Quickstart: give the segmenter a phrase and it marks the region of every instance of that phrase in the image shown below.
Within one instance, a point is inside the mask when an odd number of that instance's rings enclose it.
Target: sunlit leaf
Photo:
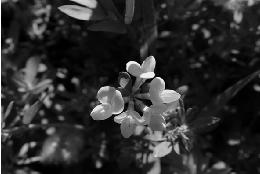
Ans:
[[[172,149],[172,146],[170,142],[163,142],[159,144],[154,148],[154,154],[153,152],[154,157],[161,157],[165,156],[170,153],[171,153]]]
[[[26,124],[30,124],[33,119],[40,108],[42,104],[42,102],[40,101],[38,101],[36,102],[27,109],[24,111],[23,116],[23,123]]]
[[[153,165],[149,171],[148,170],[147,174],[160,174],[161,172],[161,163],[159,158],[157,158],[153,164]]]
[[[180,147],[178,142],[176,142],[173,146],[175,152],[179,155],[180,155]]]
[[[95,31],[114,32],[113,33],[123,34],[126,33],[126,29],[125,25],[117,21],[109,20],[104,20],[106,21],[102,21],[94,24],[88,27],[88,30]]]
[[[96,1],[98,0],[69,0],[75,2],[82,5],[92,9],[97,7],[98,2]]]
[[[47,88],[49,87],[52,82],[53,81],[49,79],[45,79],[41,81],[34,87],[34,88],[32,92],[35,94],[38,94],[42,92]]]
[[[6,119],[9,115],[11,111],[13,108],[14,101],[11,101],[8,105],[4,114],[4,119]]]
[[[25,74],[25,79],[24,79],[27,83],[32,84],[34,81],[38,71],[38,67],[40,62],[40,59],[36,57],[33,57],[29,59],[26,63],[25,70],[24,68]]]
[[[102,10],[98,8],[99,9],[92,9],[76,5],[62,5],[64,6],[60,6],[58,9],[69,16],[80,20],[101,20],[105,18],[107,18],[106,17]]]

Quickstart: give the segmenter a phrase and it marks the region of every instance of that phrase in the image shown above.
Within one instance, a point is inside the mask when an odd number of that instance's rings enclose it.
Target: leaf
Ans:
[[[38,94],[42,92],[47,88],[49,87],[52,82],[53,81],[49,79],[45,79],[41,81],[34,87],[34,89],[32,91],[33,94]]]
[[[141,37],[142,43],[140,49],[140,55],[142,58],[148,56],[149,49],[150,50],[153,43],[157,38],[158,36],[157,26],[156,19],[156,13],[153,0],[142,0],[140,1],[141,5],[141,17],[143,21],[143,23],[142,28],[143,26],[142,39]]]
[[[172,146],[170,142],[163,142],[159,144],[154,148],[153,156],[154,154],[154,157],[163,157],[172,152]]]
[[[20,88],[27,89],[27,84],[24,80],[24,77],[22,73],[20,72],[16,72],[18,73],[15,73],[13,77],[12,76],[12,80],[16,83],[16,86],[17,84]]]
[[[11,101],[8,105],[4,114],[3,122],[7,117],[8,117],[11,112],[13,108],[14,101]]]
[[[210,102],[207,106],[203,108],[199,114],[198,113],[199,118],[192,122],[193,126],[195,126],[195,129],[199,128],[201,129],[204,127],[211,126],[218,122],[219,120],[220,119],[216,117],[212,117],[212,115],[216,115],[227,103],[230,99],[231,99],[244,87],[252,80],[257,76],[260,74],[260,71],[257,71],[240,80],[236,83],[227,89],[222,93],[220,94]]]
[[[147,174],[160,174],[161,172],[161,163],[159,158],[157,159],[156,159],[154,163],[153,164],[153,165],[149,171],[148,170]]]
[[[99,0],[99,1],[101,5],[105,10],[109,17],[110,18],[114,20],[118,20],[118,18],[121,18],[121,14],[119,13],[112,0]]]
[[[179,155],[180,155],[180,147],[178,142],[176,142],[173,147],[175,152]]]
[[[125,3],[125,24],[131,24],[134,14],[135,4],[135,0],[126,0]]]
[[[42,104],[42,102],[40,101],[38,101],[36,102],[27,109],[24,111],[23,118],[23,123],[26,124],[30,124],[36,114],[40,108]]]
[[[69,0],[75,2],[82,5],[92,9],[96,8],[98,4],[97,0]]]
[[[41,60],[37,57],[33,57],[29,59],[28,60],[26,63],[25,70],[24,68],[25,74],[25,79],[24,79],[27,83],[32,84],[34,81],[37,74],[40,61]]]
[[[89,8],[83,7],[76,5],[62,5],[64,6],[60,6],[58,9],[69,16],[80,20],[101,20],[107,17],[105,15],[103,12],[100,8],[95,9],[91,9]]]
[[[111,20],[104,20],[106,21],[102,21],[94,24],[88,27],[88,30],[93,31],[98,31],[111,32],[115,33],[122,34],[126,33],[126,29],[125,25],[117,21]]]

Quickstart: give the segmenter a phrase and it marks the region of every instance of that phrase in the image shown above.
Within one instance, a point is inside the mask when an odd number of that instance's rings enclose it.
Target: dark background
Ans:
[[[203,108],[219,94],[239,80],[260,69],[260,11],[259,1],[235,0],[208,1],[190,0],[169,0],[163,1],[139,0],[136,5],[133,21],[130,25],[125,25],[121,22],[120,27],[108,26],[94,30],[90,27],[98,22],[94,20],[83,21],[72,18],[58,10],[59,6],[67,4],[76,4],[70,1],[52,0],[2,0],[2,73],[2,114],[6,109],[9,103],[14,100],[14,107],[2,128],[2,173],[64,173],[138,173],[192,173],[215,174],[234,173],[249,174],[260,173],[260,131],[259,127],[260,119],[260,82],[259,77],[253,79],[230,100],[213,115],[220,118],[220,122],[212,127],[206,127],[195,133],[194,142],[194,147],[191,152],[179,156],[173,152],[162,159],[159,165],[145,159],[144,154],[149,154],[149,143],[138,136],[125,139],[121,136],[119,126],[110,119],[103,121],[93,121],[89,114],[96,103],[96,92],[102,86],[107,85],[118,86],[117,81],[118,72],[125,71],[125,64],[132,59],[140,63],[146,56],[153,55],[156,59],[156,75],[164,79],[168,89],[176,89],[181,86],[188,90],[184,100],[186,108],[190,107]],[[38,79],[52,79],[50,94],[31,123],[38,126],[34,128],[24,127],[21,122],[15,121],[25,104],[33,104],[46,89],[36,94],[29,94],[18,90],[19,86],[14,81],[14,77],[19,74],[31,56],[39,59],[42,67],[47,68],[36,75]],[[115,5],[118,11],[118,15],[124,16],[125,0],[107,0]],[[103,0],[98,2],[102,7],[106,7]]]

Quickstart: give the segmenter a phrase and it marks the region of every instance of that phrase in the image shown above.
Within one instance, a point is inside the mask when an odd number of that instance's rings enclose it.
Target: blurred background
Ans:
[[[260,69],[260,0],[135,0],[133,20],[125,25],[124,18],[127,0],[92,0],[94,7],[88,6],[90,16],[82,16],[83,20],[78,20],[63,13],[58,8],[64,5],[79,5],[75,2],[64,0],[1,0],[1,16],[1,41],[2,45],[1,74],[2,129],[1,170],[3,174],[33,174],[108,173],[146,173],[155,174],[159,173],[174,174],[251,174],[260,173],[260,78],[250,78],[231,95],[227,95],[223,98],[226,89],[247,76]],[[191,152],[179,155],[174,152],[158,160],[150,159],[149,141],[140,136],[134,136],[129,139],[122,138],[119,127],[112,119],[101,121],[93,121],[89,114],[96,104],[96,92],[103,85],[117,86],[118,72],[125,71],[125,64],[131,60],[140,62],[152,54],[156,59],[156,74],[165,80],[168,89],[179,89],[185,91],[185,107],[201,109],[214,100],[216,96],[221,95],[223,100],[214,105],[212,112],[196,122],[198,129],[194,134],[194,143]],[[210,116],[218,117],[220,121],[212,126],[204,126]]]

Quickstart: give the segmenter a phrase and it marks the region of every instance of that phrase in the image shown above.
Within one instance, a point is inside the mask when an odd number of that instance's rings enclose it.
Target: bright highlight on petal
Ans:
[[[143,62],[142,65],[134,61],[129,61],[126,65],[126,70],[132,75],[139,78],[145,79],[149,79],[154,77],[155,76],[154,71],[156,62],[154,57],[153,56],[149,56],[151,57],[147,57]]]
[[[128,72],[132,75],[136,77],[139,77],[142,72],[142,70],[140,64],[134,61],[130,61],[126,64],[126,68],[127,72]]]
[[[97,105],[92,111],[91,114],[90,114],[93,119],[96,120],[104,120],[112,116],[112,109],[110,104],[99,104],[101,105]]]
[[[156,62],[154,57],[152,56],[150,56],[146,58],[143,62],[141,66],[144,73],[145,72],[154,72]]]
[[[120,91],[116,90],[115,89],[114,95],[111,101],[112,108],[113,112],[111,113],[115,114],[118,114],[122,112],[124,108],[124,101]]]
[[[173,90],[166,90],[162,91],[160,95],[163,101],[163,103],[169,103],[179,100],[181,96],[180,94]]]
[[[155,73],[153,72],[149,72],[145,73],[142,73],[140,76],[140,78],[146,79],[150,79],[154,77],[155,75]]]
[[[150,91],[154,92],[158,92],[158,93],[164,90],[165,88],[165,83],[163,79],[159,77],[157,77],[153,79],[150,84]]]
[[[150,98],[153,104],[156,105],[162,103],[170,103],[178,100],[181,96],[180,94],[173,90],[165,90],[165,83],[163,79],[159,77],[157,77],[153,79],[150,84],[149,95],[150,93]]]
[[[97,99],[102,103],[110,103],[114,95],[116,89],[114,87],[106,86],[105,87],[101,87],[98,92],[97,95]]]
[[[114,117],[114,121],[119,124],[123,123],[122,122],[127,116],[126,112],[124,112]]]

